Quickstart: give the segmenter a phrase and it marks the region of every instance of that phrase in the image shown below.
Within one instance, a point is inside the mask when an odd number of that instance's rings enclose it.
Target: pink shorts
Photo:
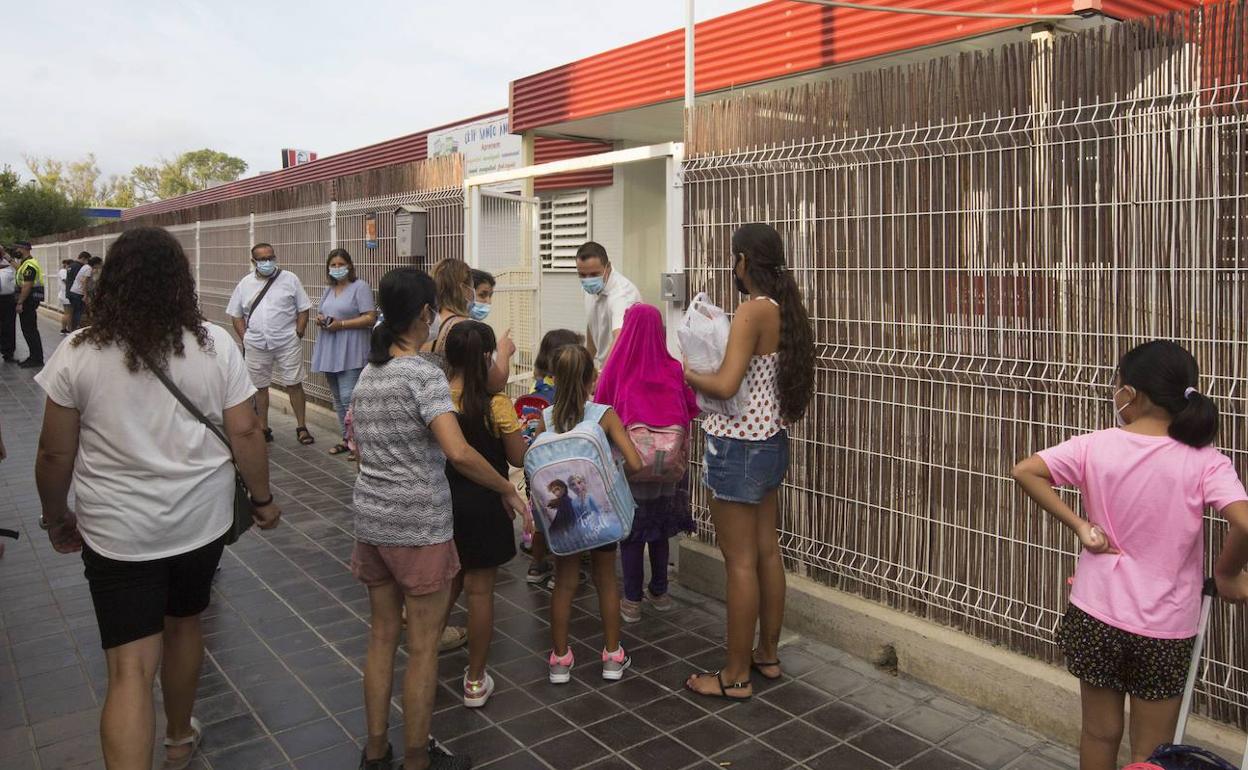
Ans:
[[[453,541],[427,546],[378,546],[357,541],[352,554],[351,567],[353,575],[369,588],[395,582],[410,596],[421,596],[435,593],[448,586],[461,569],[456,548]]]

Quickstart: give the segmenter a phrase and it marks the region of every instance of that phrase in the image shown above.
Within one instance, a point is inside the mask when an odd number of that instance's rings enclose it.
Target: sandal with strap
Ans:
[[[768,675],[762,668],[780,668],[781,664],[779,660],[773,661],[759,661],[751,659],[751,669],[755,670],[764,678],[770,681],[775,681],[783,678],[783,672],[774,676]]]
[[[273,432],[271,428],[264,428],[263,433],[266,443],[273,443],[274,439]]]
[[[176,741],[168,738],[164,738],[164,745],[166,749],[190,745],[191,749],[185,756],[175,760],[166,759],[161,770],[183,770],[191,764],[193,756],[199,748],[203,737],[203,725],[192,715],[190,722],[192,734],[188,737]]]
[[[700,696],[726,699],[732,701],[746,701],[752,699],[752,693],[742,696],[729,695],[727,690],[739,690],[748,688],[752,685],[748,680],[744,682],[724,683],[721,670],[713,672],[700,672],[694,675],[694,678],[700,678],[715,677],[719,687],[719,693],[708,693],[697,690],[686,682],[686,688]]]
[[[350,451],[346,444],[340,443],[332,447],[328,452],[328,454],[333,455],[339,455]]]
[[[306,426],[301,426],[296,428],[296,436],[300,444],[305,445],[310,445],[315,443],[315,440]]]

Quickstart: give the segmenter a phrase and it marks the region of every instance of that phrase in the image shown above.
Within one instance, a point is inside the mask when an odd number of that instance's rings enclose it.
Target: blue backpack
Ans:
[[[1209,751],[1193,746],[1165,744],[1158,748],[1142,766],[1132,764],[1131,768],[1138,767],[1160,770],[1240,770],[1227,761]]]
[[[569,555],[618,542],[628,536],[632,526],[636,505],[620,462],[615,459],[609,439],[599,424],[609,407],[590,402],[586,404],[583,420],[572,429],[563,433],[553,432],[553,407],[542,412],[548,430],[536,438],[525,454],[525,466],[536,524],[546,537],[550,550],[557,555]]]

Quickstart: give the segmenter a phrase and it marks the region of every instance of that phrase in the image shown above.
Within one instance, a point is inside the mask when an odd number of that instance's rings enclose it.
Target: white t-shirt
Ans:
[[[636,286],[619,271],[612,269],[602,292],[597,295],[586,295],[586,313],[588,321],[588,333],[595,346],[596,354],[596,362],[600,368],[605,362],[612,346],[614,332],[621,330],[623,325],[625,312],[631,306],[642,302],[642,297]]]
[[[79,529],[89,548],[105,557],[125,561],[148,561],[188,552],[219,538],[232,525],[234,473],[229,452],[216,436],[196,420],[150,371],[129,372],[122,353],[116,346],[72,345],[80,330],[63,341],[35,379],[54,403],[80,412],[79,446],[72,483]],[[184,333],[185,355],[170,358],[169,371],[173,382],[211,419],[222,420],[224,410],[247,401],[256,391],[249,381],[241,354],[226,329],[206,323],[212,345],[210,351],[201,350],[193,334]]]
[[[297,276],[292,271],[282,270],[253,314],[251,310],[253,302],[269,279],[258,277],[254,271],[248,273],[235,288],[227,307],[227,313],[230,317],[247,319],[247,329],[244,341],[246,346],[259,350],[279,350],[297,342],[296,323],[298,313],[311,310],[312,304]]]
[[[66,296],[67,288],[65,284],[68,272],[66,268],[60,268],[57,273],[58,279],[58,298],[60,306],[68,304]],[[2,275],[2,271],[0,271],[0,294],[6,293],[4,289],[4,283]]]
[[[85,295],[86,291],[86,283],[94,271],[90,265],[83,265],[78,272],[69,292],[80,295]]]

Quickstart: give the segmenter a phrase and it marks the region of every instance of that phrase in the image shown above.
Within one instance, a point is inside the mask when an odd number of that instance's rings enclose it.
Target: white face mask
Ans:
[[[1124,427],[1127,423],[1121,412],[1131,403],[1129,401],[1121,408],[1117,406],[1117,394],[1131,386],[1121,386],[1112,393],[1111,398],[1111,405],[1114,410],[1115,421],[1118,427]]]
[[[443,322],[439,312],[433,311],[433,319],[429,326],[429,340],[436,340]]]

